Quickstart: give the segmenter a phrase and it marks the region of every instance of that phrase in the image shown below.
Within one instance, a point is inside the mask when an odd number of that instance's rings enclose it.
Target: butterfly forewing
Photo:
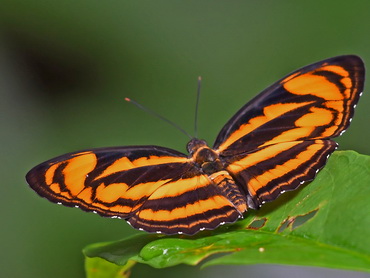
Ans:
[[[250,151],[267,145],[298,140],[305,140],[320,139],[338,136],[348,127],[356,104],[363,89],[364,77],[364,66],[362,60],[356,56],[340,56],[313,64],[296,71],[269,87],[239,110],[223,128],[215,141],[214,148],[218,150],[221,155],[227,156]]]
[[[105,148],[85,151],[67,154],[48,161],[37,166],[27,174],[27,180],[33,189],[43,196],[54,202],[60,202],[65,205],[78,206],[84,209],[95,211],[106,216],[125,216],[131,213],[135,206],[143,202],[156,188],[170,179],[169,174],[181,176],[182,172],[176,174],[174,169],[182,169],[178,165],[187,165],[187,157],[181,153],[171,152],[164,148],[160,150],[149,147],[123,147],[121,148]],[[167,176],[159,173],[158,170],[162,170]]]

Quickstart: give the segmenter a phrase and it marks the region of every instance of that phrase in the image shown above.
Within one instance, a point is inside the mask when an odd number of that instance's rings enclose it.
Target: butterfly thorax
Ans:
[[[221,194],[231,201],[231,202],[240,213],[242,213],[247,210],[247,202],[244,194],[242,193],[234,180],[224,167],[224,166],[217,153],[207,145],[206,141],[194,138],[188,143],[187,148],[189,152],[190,156],[196,165],[196,166],[200,168],[203,173],[207,174],[214,184],[216,184]]]
[[[224,168],[222,163],[219,158],[218,154],[212,149],[210,148],[204,140],[197,139],[193,139],[188,143],[187,148],[190,154],[190,156],[198,167],[202,169],[203,172],[209,175],[222,170]]]

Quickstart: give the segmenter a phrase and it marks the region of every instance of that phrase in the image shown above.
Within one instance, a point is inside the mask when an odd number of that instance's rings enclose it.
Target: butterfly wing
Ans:
[[[214,148],[222,155],[226,156],[249,151],[265,146],[282,142],[319,139],[335,137],[341,134],[348,126],[363,88],[365,70],[362,60],[356,56],[349,55],[331,58],[302,68],[290,74],[263,91],[238,111],[221,130],[214,144]]]
[[[53,202],[65,205],[78,207],[86,211],[91,211],[107,217],[126,219],[133,227],[150,232],[160,232],[168,234],[178,233],[193,234],[199,230],[216,228],[220,224],[236,221],[240,215],[227,198],[223,196],[215,184],[194,165],[184,154],[167,148],[152,146],[139,146],[137,147],[126,147],[106,148],[75,152],[58,157],[38,165],[29,172],[26,177],[29,184],[37,193]]]
[[[319,169],[325,165],[327,159],[338,145],[329,138],[338,136],[349,126],[355,107],[363,89],[365,68],[362,60],[356,56],[339,56],[313,64],[298,70],[285,77],[268,88],[239,110],[222,129],[215,142],[214,146],[232,176],[251,196],[257,208],[265,202],[273,200],[282,192],[295,189],[302,183],[313,179]]]
[[[300,185],[307,181],[313,180],[318,171],[324,166],[330,154],[336,149],[337,145],[333,140],[317,140],[296,141],[274,144],[262,147],[250,152],[230,157],[224,158],[224,163],[227,164],[227,170],[233,177],[237,183],[243,187],[244,191],[248,192],[253,202],[248,204],[253,208],[257,208],[266,202],[275,200],[280,194],[290,190],[294,190]]]

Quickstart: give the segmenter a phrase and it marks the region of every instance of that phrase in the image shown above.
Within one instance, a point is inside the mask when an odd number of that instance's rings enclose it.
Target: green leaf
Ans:
[[[147,264],[157,268],[162,268],[180,264],[196,265],[206,258],[213,255],[219,254],[208,259],[204,266],[220,264],[282,264],[318,266],[370,272],[370,157],[358,154],[352,151],[341,151],[333,154],[325,168],[321,170],[314,181],[293,192],[285,193],[272,203],[267,204],[258,211],[249,211],[245,219],[232,225],[227,225],[213,231],[205,231],[192,237],[180,236],[167,236],[142,234],[116,242],[101,243],[88,246],[84,251],[87,257],[99,257],[119,265],[125,265],[129,260]]]
[[[131,261],[127,262],[125,266],[120,266],[98,257],[91,258],[87,257],[85,259],[85,263],[86,277],[89,278],[126,278],[130,276],[130,271],[135,262]]]

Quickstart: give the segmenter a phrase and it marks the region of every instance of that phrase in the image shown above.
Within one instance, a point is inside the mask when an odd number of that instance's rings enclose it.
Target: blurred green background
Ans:
[[[342,54],[356,54],[370,62],[370,1],[164,1],[110,1],[92,0],[34,1],[0,0],[0,60],[1,162],[0,207],[2,223],[0,230],[1,249],[0,258],[0,277],[84,277],[82,248],[89,243],[119,239],[137,232],[123,221],[103,218],[77,210],[55,205],[40,198],[27,186],[24,176],[31,167],[52,157],[75,150],[108,146],[149,144],[160,145],[184,151],[188,138],[175,129],[125,102],[123,97],[131,97],[177,123],[189,132],[193,133],[194,112],[197,76],[203,77],[199,119],[199,136],[212,144],[219,130],[240,107],[260,91],[293,70],[319,60]],[[277,266],[222,266],[201,270],[197,267],[182,266],[163,270],[154,270],[144,266],[135,267],[133,277],[223,277],[227,275],[237,277],[369,277],[363,273],[352,273],[333,270]],[[338,140],[342,149],[352,149],[364,154],[370,154],[370,117],[366,108],[370,106],[370,95],[366,90],[359,104],[350,130]]]

